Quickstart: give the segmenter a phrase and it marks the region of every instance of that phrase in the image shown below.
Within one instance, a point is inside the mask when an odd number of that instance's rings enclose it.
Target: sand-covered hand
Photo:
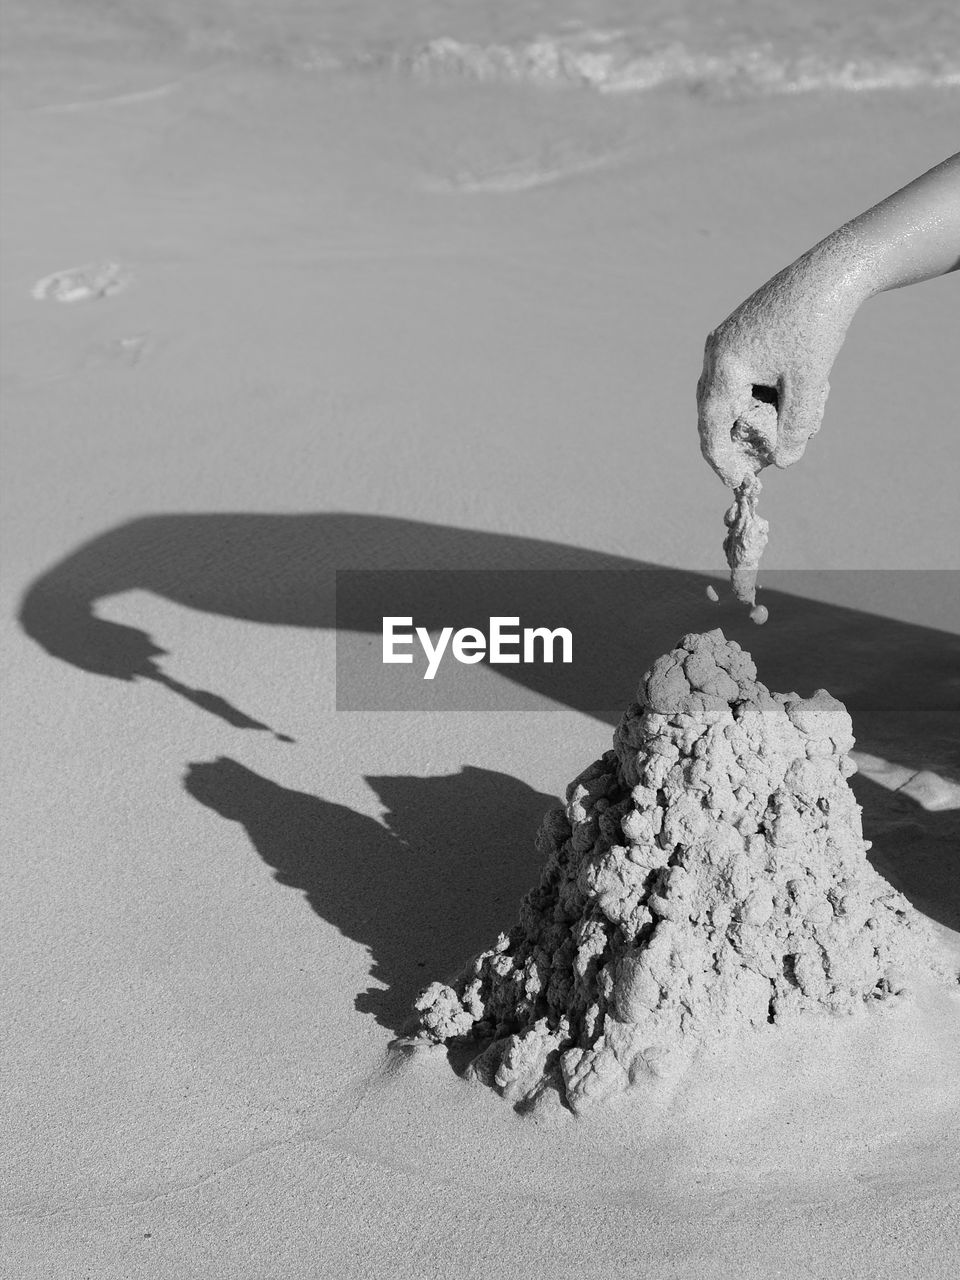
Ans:
[[[854,314],[867,297],[960,269],[960,156],[959,152],[834,231],[752,293],[707,338],[702,373],[697,386],[698,420],[702,454],[727,485],[735,489],[770,462],[784,468],[800,458],[810,437],[819,430],[829,389],[828,376]],[[751,422],[757,401],[772,406],[775,416],[759,429]]]
[[[828,375],[859,301],[846,285],[846,277],[833,256],[812,251],[759,288],[707,337],[702,374],[697,387],[698,421],[702,454],[727,485],[735,488],[770,464],[785,467],[801,458],[808,440],[819,430],[829,389]]]

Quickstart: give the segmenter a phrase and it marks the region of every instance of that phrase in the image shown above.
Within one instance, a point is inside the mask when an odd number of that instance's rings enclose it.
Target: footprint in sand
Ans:
[[[38,300],[53,300],[65,303],[97,299],[111,296],[125,289],[132,280],[131,272],[116,262],[90,264],[53,273],[41,279],[32,289],[32,296]]]

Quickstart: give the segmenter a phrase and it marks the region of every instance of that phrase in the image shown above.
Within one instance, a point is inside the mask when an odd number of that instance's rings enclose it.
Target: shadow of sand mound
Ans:
[[[429,977],[459,966],[464,948],[479,951],[515,913],[518,901],[538,876],[540,860],[532,839],[544,811],[557,802],[505,774],[466,766],[460,773],[442,777],[387,777],[367,779],[389,809],[385,824],[343,806],[277,784],[223,756],[216,761],[190,764],[184,783],[187,792],[207,808],[243,826],[253,846],[280,884],[299,890],[316,913],[371,952],[370,977],[386,987],[371,987],[357,997],[357,1008],[396,1033],[409,1018],[412,1001]]]

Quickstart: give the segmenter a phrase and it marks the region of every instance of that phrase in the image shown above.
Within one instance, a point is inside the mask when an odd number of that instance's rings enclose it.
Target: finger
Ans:
[[[829,390],[829,383],[825,380],[795,376],[784,379],[780,392],[781,397],[777,426],[777,443],[773,460],[778,467],[783,468],[793,464],[803,455],[809,439],[819,431]]]
[[[698,427],[702,455],[724,482],[731,487],[735,487],[749,474],[754,474],[741,442],[732,437],[737,417],[736,402],[728,396],[714,393],[702,397],[698,409]]]
[[[745,456],[750,459],[753,470],[757,473],[772,462],[776,451],[777,437],[777,410],[774,404],[754,397],[746,410],[739,415],[733,429],[732,435],[735,440],[740,442]]]
[[[711,334],[707,339],[702,372],[697,386],[698,424],[702,455],[727,485],[735,488],[746,475],[755,472],[749,465],[748,454],[736,433],[736,422],[750,402],[752,384],[748,377],[727,358],[717,353],[716,334]]]

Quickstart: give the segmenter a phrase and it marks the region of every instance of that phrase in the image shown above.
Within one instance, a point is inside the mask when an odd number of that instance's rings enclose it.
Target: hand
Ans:
[[[88,672],[127,681],[157,678],[158,670],[155,660],[166,652],[154,643],[148,634],[136,628],[97,617],[95,613],[96,596],[72,595],[64,583],[38,581],[29,589],[21,607],[19,618],[24,630],[50,654]]]
[[[697,387],[698,421],[703,456],[728,486],[735,488],[771,463],[784,468],[801,458],[808,440],[819,430],[829,389],[828,375],[860,299],[839,254],[814,250],[772,278],[737,308],[707,339],[702,373]]]

